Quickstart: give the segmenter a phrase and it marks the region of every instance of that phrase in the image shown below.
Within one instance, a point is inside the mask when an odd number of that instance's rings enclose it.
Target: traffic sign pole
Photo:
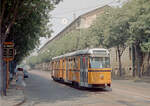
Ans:
[[[6,61],[7,67],[6,68],[7,72],[6,81],[6,87],[8,90],[9,86],[9,61]]]

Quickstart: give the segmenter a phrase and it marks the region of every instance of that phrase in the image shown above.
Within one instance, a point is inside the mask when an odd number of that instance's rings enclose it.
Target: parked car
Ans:
[[[24,78],[28,78],[29,76],[29,74],[25,69],[23,70],[24,74]]]

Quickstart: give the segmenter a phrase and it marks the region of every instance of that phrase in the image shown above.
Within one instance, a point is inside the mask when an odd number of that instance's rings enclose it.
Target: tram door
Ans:
[[[87,86],[88,82],[88,57],[86,56],[81,56],[80,59],[80,86]]]

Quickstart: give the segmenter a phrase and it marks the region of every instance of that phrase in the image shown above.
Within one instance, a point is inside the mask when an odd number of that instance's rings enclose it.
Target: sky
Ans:
[[[76,18],[81,15],[96,8],[101,7],[107,4],[110,5],[118,5],[120,4],[116,1],[121,1],[119,0],[64,0],[58,4],[53,11],[50,12],[50,17],[51,15],[50,21],[52,25],[52,29],[54,32],[53,31],[52,36],[51,38],[55,36],[60,32],[67,26]],[[42,46],[50,39],[41,38],[41,46]]]

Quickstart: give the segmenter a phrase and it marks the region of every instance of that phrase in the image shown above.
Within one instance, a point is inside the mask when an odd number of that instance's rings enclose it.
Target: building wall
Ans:
[[[81,18],[80,28],[89,28],[92,24],[94,20],[96,20],[97,17],[104,12],[104,9],[99,9],[101,10],[98,10],[92,13],[90,13],[86,15]]]
[[[123,76],[128,77],[132,76],[132,61],[131,50],[128,46],[123,53],[121,57],[122,63],[122,72]],[[119,74],[119,69],[118,56],[115,48],[111,48],[110,51],[110,60],[111,66],[113,70],[112,71],[112,75],[114,76],[118,76]]]
[[[86,28],[90,27],[93,22],[96,18],[96,15],[93,15],[88,17],[84,17],[81,19],[81,23],[80,28]]]

